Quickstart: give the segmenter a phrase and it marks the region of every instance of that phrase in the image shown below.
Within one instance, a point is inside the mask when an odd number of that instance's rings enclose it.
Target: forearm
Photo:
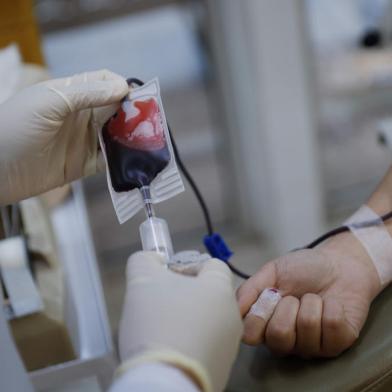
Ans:
[[[375,263],[379,262],[379,260],[373,260],[363,244],[351,231],[343,233],[332,238],[323,244],[320,248],[328,251],[340,253],[354,258],[368,269],[368,285],[363,289],[367,291],[370,298],[374,298],[383,288]],[[369,199],[365,204],[378,215],[381,216],[392,211],[392,166]],[[384,221],[385,228],[391,237],[390,241],[392,242],[392,219]],[[380,244],[376,243],[372,238],[370,247],[378,247],[377,251],[380,252],[379,247],[385,246],[385,236],[383,243],[380,239]],[[380,236],[386,235],[382,231],[380,227]],[[386,262],[392,263],[392,253],[391,259]],[[368,218],[364,218],[366,221]]]
[[[381,216],[391,211],[392,211],[392,167],[391,167],[366,203],[374,212]],[[392,222],[388,221],[384,223],[390,227],[388,229],[392,228]]]

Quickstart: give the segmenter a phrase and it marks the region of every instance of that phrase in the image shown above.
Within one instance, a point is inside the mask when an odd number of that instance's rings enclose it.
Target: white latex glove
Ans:
[[[169,270],[164,264],[163,259],[159,254],[152,252],[139,252],[130,257],[127,268],[127,288],[119,334],[119,345],[121,360],[125,361],[118,370],[120,374],[141,363],[159,361],[171,364],[181,369],[193,379],[202,391],[222,391],[226,383],[238,349],[243,328],[232,285],[231,273],[224,263],[213,259],[205,263],[197,276],[186,276]]]
[[[128,86],[124,78],[107,70],[102,70],[60,79],[51,80],[34,85],[23,90],[0,105],[0,205],[7,204],[41,193],[79,178],[96,172],[98,149],[96,130],[114,113],[119,101],[128,93]]]

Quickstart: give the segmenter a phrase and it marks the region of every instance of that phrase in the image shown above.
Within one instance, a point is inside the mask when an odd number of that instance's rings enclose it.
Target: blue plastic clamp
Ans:
[[[227,262],[234,253],[233,253],[225,242],[222,236],[218,233],[214,233],[211,235],[206,235],[203,242],[205,246],[213,258],[217,258],[223,261]]]

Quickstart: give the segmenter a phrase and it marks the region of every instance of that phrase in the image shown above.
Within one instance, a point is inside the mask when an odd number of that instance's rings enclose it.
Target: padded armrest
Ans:
[[[392,391],[392,285],[374,301],[366,324],[356,344],[336,359],[302,360],[294,357],[282,359],[274,358],[265,347],[253,347],[242,345],[239,355],[233,369],[229,383],[226,391],[235,392],[271,392],[287,391],[292,392],[318,392],[323,391],[328,392],[347,391],[386,392]]]

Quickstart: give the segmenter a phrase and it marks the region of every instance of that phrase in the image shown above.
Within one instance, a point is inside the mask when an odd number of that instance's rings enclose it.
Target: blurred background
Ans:
[[[44,68],[47,77],[61,77],[86,71],[107,68],[126,77],[136,77],[146,81],[156,76],[160,79],[165,110],[183,159],[196,181],[209,207],[216,230],[222,232],[235,253],[233,264],[251,274],[267,259],[307,243],[327,229],[339,224],[365,201],[390,166],[392,152],[378,142],[378,132],[392,128],[392,0],[278,0],[50,0],[20,1],[5,6],[0,28],[2,48],[16,42],[23,62]],[[130,253],[140,248],[138,226],[144,218],[142,213],[122,226],[117,222],[108,191],[105,173],[82,180],[88,220],[103,286],[111,330],[115,337],[119,318],[124,287],[124,265]],[[158,215],[167,218],[176,250],[202,248],[202,237],[206,231],[201,211],[189,187],[186,183],[186,192],[157,207]]]

